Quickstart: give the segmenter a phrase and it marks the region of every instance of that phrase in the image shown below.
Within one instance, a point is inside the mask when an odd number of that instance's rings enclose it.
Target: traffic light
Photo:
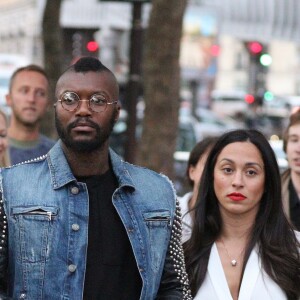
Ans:
[[[73,58],[76,58],[82,56],[82,47],[83,37],[81,33],[79,32],[75,32],[72,36],[72,54]]]
[[[96,52],[99,48],[99,46],[97,42],[93,40],[89,41],[88,41],[86,45],[86,49],[90,52]]]
[[[261,65],[265,67],[267,67],[271,65],[272,61],[272,56],[271,58],[270,54],[266,53],[263,53],[260,57],[260,59],[259,60]]]
[[[77,61],[81,57],[86,56],[90,56],[98,58],[99,56],[100,46],[96,39],[96,34],[99,29],[97,28],[65,28],[62,30],[63,38],[63,60],[65,64],[65,67]]]
[[[94,39],[94,34],[96,30],[92,29],[68,29],[70,30],[65,30],[65,39],[67,47],[66,51],[70,51],[71,50],[72,61],[77,59],[83,56],[91,56],[98,57],[99,53],[99,47],[100,49],[98,42]],[[70,42],[71,42],[69,48],[68,45],[69,41]]]
[[[266,68],[270,66],[272,62],[272,58],[270,54],[268,53],[267,46],[262,44],[262,43],[256,41],[252,41],[247,43],[246,46],[250,55],[250,58],[257,64],[264,68]]]
[[[254,56],[256,56],[262,53],[263,49],[263,45],[261,43],[254,41],[255,42],[250,42],[247,44],[247,48],[248,48],[250,54]]]
[[[272,92],[268,91],[267,90],[264,94],[264,99],[267,101],[272,101],[274,98],[274,96]]]
[[[255,102],[255,97],[251,94],[246,94],[244,99],[246,103],[251,104]]]
[[[219,45],[213,44],[210,49],[210,52],[213,57],[217,57],[219,55],[220,51],[220,47]]]

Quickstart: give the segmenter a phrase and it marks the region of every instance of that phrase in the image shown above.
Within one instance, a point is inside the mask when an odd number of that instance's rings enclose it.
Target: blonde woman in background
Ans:
[[[8,151],[8,141],[7,136],[8,120],[6,115],[1,109],[0,112],[0,167],[6,167],[10,165],[10,161]]]

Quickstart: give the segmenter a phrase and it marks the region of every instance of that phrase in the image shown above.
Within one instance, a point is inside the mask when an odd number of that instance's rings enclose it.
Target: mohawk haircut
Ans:
[[[119,96],[119,87],[117,79],[113,72],[104,65],[102,64],[100,60],[94,57],[92,57],[86,56],[88,57],[83,57],[78,60],[77,62],[70,66],[62,73],[57,82],[55,90],[55,93],[57,93],[57,85],[60,80],[65,74],[70,73],[86,73],[90,72],[101,73],[106,73],[110,78],[115,86],[116,92],[116,98],[120,97]]]
[[[90,71],[95,72],[106,72],[113,73],[97,59],[93,57],[82,57],[74,64],[69,67],[66,71],[73,71],[77,73],[85,73]]]

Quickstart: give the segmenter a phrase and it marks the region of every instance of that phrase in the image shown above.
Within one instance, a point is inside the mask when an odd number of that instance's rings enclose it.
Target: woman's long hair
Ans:
[[[197,202],[194,209],[195,216],[194,225],[191,237],[184,245],[187,272],[189,277],[192,293],[195,296],[206,276],[210,252],[213,244],[220,235],[222,227],[222,220],[217,199],[214,190],[213,178],[215,164],[220,153],[226,145],[236,142],[250,142],[257,147],[262,157],[264,163],[265,179],[265,188],[247,246],[246,247],[242,274],[244,273],[245,267],[254,245],[258,245],[259,253],[264,271],[274,280],[286,294],[289,299],[297,299],[300,295],[300,257],[299,253],[300,247],[292,227],[284,215],[281,197],[281,186],[280,175],[275,155],[268,142],[262,134],[255,130],[235,130],[222,135],[212,149],[206,163],[201,180]]]

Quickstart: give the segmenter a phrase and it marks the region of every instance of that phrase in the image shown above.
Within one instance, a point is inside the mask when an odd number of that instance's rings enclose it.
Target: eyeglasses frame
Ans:
[[[99,112],[96,111],[91,108],[90,103],[91,99],[93,96],[99,94],[97,93],[91,95],[90,99],[80,99],[79,95],[77,93],[68,91],[66,92],[65,92],[59,97],[61,97],[66,93],[70,93],[75,94],[78,98],[79,99],[78,102],[77,107],[71,110],[66,109],[63,104],[63,100],[60,98],[57,99],[57,101],[61,103],[63,109],[69,112],[73,112],[77,110],[78,110],[79,106],[79,102],[88,102],[88,109],[93,112],[97,113],[101,113],[107,110],[107,105],[117,104],[118,102],[118,100],[117,100],[110,102],[106,102],[106,105],[104,110]]]

